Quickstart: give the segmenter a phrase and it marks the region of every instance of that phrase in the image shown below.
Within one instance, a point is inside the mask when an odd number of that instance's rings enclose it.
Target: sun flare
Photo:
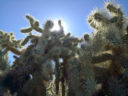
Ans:
[[[53,20],[54,24],[53,29],[52,27],[51,31],[59,31],[60,29],[58,22],[58,20]],[[66,22],[65,24],[64,20],[61,20],[61,23],[63,27],[64,31],[68,30],[67,29]]]

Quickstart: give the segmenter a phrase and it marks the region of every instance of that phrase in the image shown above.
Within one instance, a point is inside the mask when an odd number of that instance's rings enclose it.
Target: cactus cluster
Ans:
[[[7,72],[5,72],[2,76],[0,73],[0,89],[4,91],[0,92],[0,96],[7,96],[4,94],[10,94],[13,96],[128,96],[128,84],[127,86],[128,79],[128,68],[127,64],[128,60],[128,43],[127,45],[128,32],[127,19],[124,14],[119,5],[114,4],[111,2],[107,2],[105,5],[105,10],[96,9],[92,11],[88,18],[88,22],[90,26],[94,29],[93,35],[85,34],[80,38],[72,36],[70,32],[66,34],[62,24],[61,25],[61,20],[58,20],[58,25],[61,29],[57,31],[51,31],[55,23],[51,20],[47,20],[42,28],[39,21],[35,19],[30,15],[26,15],[26,19],[28,19],[30,26],[26,28],[21,29],[21,33],[28,35],[25,38],[20,40],[16,40],[13,33],[8,33],[0,31],[0,64],[1,65],[5,63],[1,63],[6,59],[1,59],[2,55],[7,56],[8,51],[15,53],[14,57],[15,59],[12,66],[9,67]],[[32,34],[33,30],[41,34],[39,35]],[[25,48],[21,47],[28,46]],[[55,67],[52,66],[55,65]]]

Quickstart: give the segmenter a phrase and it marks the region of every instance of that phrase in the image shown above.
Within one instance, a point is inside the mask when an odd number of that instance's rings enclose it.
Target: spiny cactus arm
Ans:
[[[23,40],[22,40],[21,44],[22,46],[26,45],[29,41],[30,39],[33,44],[34,42],[37,43],[33,40],[37,39],[38,41],[39,37],[30,33],[29,36],[28,36]]]
[[[91,38],[90,38],[89,34],[84,34],[83,38],[84,37],[83,39],[88,42],[88,40],[89,42]]]
[[[112,59],[112,55],[107,53],[103,54],[99,55],[101,56],[93,56],[92,58],[92,62],[93,64],[97,63],[104,62],[108,60],[111,60]]]
[[[35,20],[34,19],[32,16],[28,15],[26,15],[26,19],[28,19],[30,24],[30,27],[22,29],[21,30],[22,33],[30,33],[33,29],[40,33],[44,32],[43,31],[42,27],[41,29],[40,26],[39,21]]]
[[[87,20],[88,20],[89,25],[93,28],[96,29],[100,29],[98,28],[108,23],[109,20],[106,14],[107,13],[103,13],[105,12],[98,10],[100,9],[96,9],[92,11]]]
[[[44,25],[44,29],[46,30],[50,30],[53,26],[54,24],[52,20],[47,20]]]
[[[22,29],[21,30],[22,33],[29,33],[33,30],[33,26],[34,20],[30,15],[26,15],[26,19],[28,19],[30,24],[30,27]]]
[[[125,14],[123,13],[120,6],[111,2],[106,2],[105,4],[105,8],[106,8],[108,12],[110,12],[112,16],[116,16],[114,15],[121,17]]]
[[[2,48],[5,48],[10,51],[14,53],[15,54],[20,55],[21,52],[16,48],[20,48],[23,46],[21,44],[22,40],[16,40],[14,35],[12,34],[14,33],[8,33],[1,31],[0,32],[0,46],[2,46]]]
[[[116,23],[116,24],[121,30],[123,28],[125,23],[126,23],[126,17],[124,16],[124,12],[122,11],[120,6],[111,2],[107,2],[105,5],[105,6],[107,10],[110,14],[111,16],[112,14],[112,18],[110,20],[111,23]]]
[[[27,36],[23,41],[21,44],[23,46],[27,44],[30,39],[30,36]]]
[[[60,28],[60,32],[64,32],[63,26],[60,19],[59,21],[58,19],[58,24]]]
[[[50,35],[50,29],[54,27],[53,26],[54,24],[52,20],[47,20],[44,25],[44,31],[42,37],[43,38],[48,38]]]
[[[39,21],[35,21],[33,25],[34,30],[40,33],[44,32],[43,31],[43,29],[38,26],[40,26]]]
[[[22,53],[22,51],[20,51],[17,49],[11,46],[5,45],[7,49],[17,55],[21,55]]]
[[[25,18],[29,20],[30,26],[34,27],[33,26],[34,21],[35,21],[33,17],[28,14],[25,16],[27,17]]]
[[[28,33],[32,31],[33,29],[30,27],[28,28],[21,29],[21,32],[24,33]]]

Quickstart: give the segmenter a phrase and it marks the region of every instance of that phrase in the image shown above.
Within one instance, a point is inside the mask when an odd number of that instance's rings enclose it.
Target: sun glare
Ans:
[[[58,20],[53,20],[54,24],[53,29],[52,27],[51,31],[59,31],[60,29],[59,24],[58,26],[58,22],[59,18]],[[63,27],[64,31],[67,31],[67,27],[65,22],[62,20],[61,19],[61,23]]]

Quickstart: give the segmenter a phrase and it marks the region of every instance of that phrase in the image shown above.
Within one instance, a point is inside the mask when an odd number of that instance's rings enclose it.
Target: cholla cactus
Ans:
[[[20,54],[22,53],[18,50],[17,49],[17,48],[21,48],[22,47],[21,44],[22,40],[16,40],[14,34],[12,33],[8,33],[1,31],[0,32],[0,49],[6,48],[8,50],[13,52],[14,53],[19,55]]]
[[[48,86],[48,83],[54,73],[55,77],[55,83],[54,81],[55,87],[56,95],[61,94],[62,94],[62,96],[68,95],[69,96],[75,95],[73,96],[83,96],[84,94],[88,94],[88,96],[91,96],[95,90],[95,82],[91,65],[91,63],[84,60],[84,56],[85,57],[91,58],[91,53],[88,57],[85,51],[79,47],[78,46],[79,43],[83,41],[83,40],[76,37],[71,36],[70,33],[66,34],[64,34],[63,25],[62,27],[61,22],[59,19],[58,24],[60,26],[60,30],[58,32],[56,31],[51,32],[50,28],[51,29],[54,23],[50,20],[46,21],[46,22],[43,29],[39,27],[39,23],[30,16],[27,15],[26,18],[29,19],[30,23],[30,28],[24,29],[21,30],[22,33],[29,33],[29,35],[24,39],[20,43],[21,46],[24,46],[30,39],[32,43],[32,44],[21,52],[22,52],[19,57],[15,56],[16,60],[14,62],[13,68],[8,73],[5,77],[3,83],[5,87],[9,86],[10,90],[11,93],[18,92],[18,94],[28,95],[28,96],[33,94],[32,91],[35,91],[34,95],[35,94],[39,96],[41,95],[46,96],[46,90]],[[41,36],[37,36],[32,34],[33,29],[41,33]],[[52,64],[51,60],[55,62],[55,68],[53,73]],[[15,79],[9,83],[5,83],[8,82],[9,78]],[[94,84],[94,88],[92,88],[92,83]],[[30,73],[32,76],[31,80],[30,78]],[[34,84],[31,88],[27,88]],[[62,62],[60,62],[60,57],[62,60]],[[13,84],[12,87],[8,85]],[[89,71],[90,75],[87,75]],[[74,84],[78,84],[75,87]],[[27,91],[25,90],[30,89]],[[17,89],[15,89],[16,86]],[[82,62],[83,59],[84,61]],[[36,82],[38,83],[33,83]],[[19,92],[21,91],[22,93]]]
[[[91,96],[95,90],[95,86],[94,84],[94,88],[90,87],[89,87],[92,82],[95,83],[93,72],[92,68],[89,62],[79,62],[82,61],[80,58],[84,58],[84,54],[86,53],[83,54],[84,51],[80,51],[81,49],[82,48],[78,47],[78,43],[84,41],[76,37],[70,36],[70,32],[69,34],[64,34],[64,32],[60,19],[58,22],[59,27],[60,25],[60,29],[58,32],[56,31],[51,32],[50,28],[51,29],[53,25],[53,22],[50,20],[46,21],[44,28],[40,28],[42,29],[41,34],[41,36],[32,35],[32,33],[31,33],[33,29],[37,31],[35,28],[39,26],[33,27],[35,25],[33,25],[35,21],[31,16],[26,16],[27,20],[28,18],[30,22],[31,28],[23,29],[20,31],[23,33],[29,33],[29,36],[26,37],[22,43],[22,45],[26,44],[29,40],[36,40],[36,42],[32,42],[32,46],[31,44],[16,61],[15,64],[20,63],[21,63],[20,66],[31,66],[32,69],[29,69],[29,71],[26,70],[27,73],[32,74],[33,78],[31,79],[36,80],[35,73],[36,72],[42,78],[39,80],[42,80],[48,83],[49,79],[50,81],[50,77],[53,73],[52,71],[53,69],[51,68],[52,62],[50,61],[54,61],[55,63],[55,69],[54,74],[56,78],[55,79],[55,86],[56,94],[62,94],[62,96],[65,96],[67,92],[66,93],[66,89],[68,85],[68,94],[66,95],[71,96],[69,95],[74,94],[74,96],[82,96],[87,93],[89,95],[87,96]],[[91,75],[86,76],[88,72],[91,72]],[[42,83],[46,88],[47,84],[42,82]],[[90,84],[88,80],[92,80]],[[62,62],[59,61],[61,57],[62,61]],[[26,86],[29,86],[29,81]],[[74,86],[75,83],[77,83],[77,86]],[[89,58],[91,58],[91,55],[89,55]],[[88,71],[86,71],[85,73],[86,67]],[[35,88],[31,90],[36,90],[36,88]],[[63,91],[58,91],[61,89]],[[25,87],[25,89],[27,88],[29,87]],[[75,72],[75,73],[71,73],[73,72]],[[33,81],[31,80],[30,80],[31,82]],[[32,30],[27,30],[30,29]],[[34,73],[33,71],[34,68]],[[90,71],[88,70],[91,69]],[[74,80],[76,81],[71,81]],[[58,93],[61,92],[63,93]],[[29,60],[30,58],[30,62]],[[61,87],[60,85],[61,83]]]
[[[34,29],[36,31],[41,33],[42,31],[43,33],[43,28],[42,30],[39,26],[39,21],[35,20],[34,19],[34,18],[29,15],[26,15],[26,17],[29,21],[30,25],[30,27],[22,29],[21,30],[22,33],[29,33]]]
[[[30,26],[27,28],[21,29],[21,33],[29,34],[24,39],[20,40],[15,39],[12,33],[6,33],[0,31],[0,49],[4,48],[8,51],[9,50],[20,56],[14,56],[16,60],[13,62],[13,66],[11,68],[5,76],[2,81],[2,87],[6,89],[7,88],[9,89],[11,94],[18,93],[18,96],[78,96],[109,96],[111,93],[113,96],[117,96],[117,93],[121,95],[122,91],[123,96],[127,96],[127,87],[126,83],[128,79],[127,74],[128,51],[127,40],[127,34],[128,28],[126,25],[126,18],[120,7],[120,6],[114,4],[110,2],[105,3],[105,7],[108,11],[96,9],[90,14],[88,18],[88,22],[95,31],[92,36],[86,33],[82,38],[78,38],[70,35],[72,33],[65,34],[61,20],[58,20],[58,24],[61,30],[57,31],[53,31],[51,30],[54,25],[53,20],[47,20],[42,28],[40,25],[39,21],[35,19],[29,15],[26,15],[26,17],[29,21]],[[17,50],[21,47],[27,44],[31,40],[31,44],[27,47],[23,49]],[[33,30],[38,32],[42,35],[38,36],[33,34]],[[120,90],[121,92],[116,93],[120,88],[124,88],[124,91]],[[53,63],[55,64],[55,68],[52,68]],[[105,66],[101,63],[106,63],[106,66]],[[113,86],[117,86],[116,90]],[[55,76],[55,78],[52,77]],[[101,87],[98,86],[101,85]]]
[[[114,4],[110,2],[109,2],[105,4],[105,7],[110,14],[110,16],[104,11],[102,11],[98,9],[94,10],[89,16],[88,21],[90,25],[91,26],[95,29],[97,33],[95,35],[96,37],[98,33],[98,37],[100,34],[101,41],[105,41],[104,42],[106,41],[113,44],[119,44],[123,43],[121,41],[122,35],[123,37],[126,33],[126,29],[125,31],[126,27],[125,28],[126,24],[126,19],[122,11],[119,6]],[[116,38],[113,38],[114,37]],[[95,38],[94,39],[95,41]]]
[[[127,80],[123,78],[126,77],[122,74],[124,74],[124,70],[126,70],[127,63],[127,59],[128,60],[126,56],[127,48],[127,38],[126,40],[127,34],[127,21],[125,16],[124,15],[123,11],[122,11],[120,6],[111,2],[107,2],[106,4],[105,2],[106,13],[105,11],[101,11],[98,9],[97,9],[90,14],[88,20],[89,23],[91,27],[93,27],[95,32],[93,36],[91,37],[93,38],[91,42],[92,42],[93,50],[93,54],[94,58],[97,56],[96,59],[93,59],[92,64],[93,63],[94,63],[93,61],[95,61],[95,63],[99,63],[109,60],[109,63],[107,62],[106,64],[110,64],[110,67],[109,65],[104,69],[103,73],[99,79],[96,80],[102,84],[102,88],[98,95],[100,95],[102,94],[103,96],[108,95],[116,96],[120,95],[125,96],[127,95],[127,89],[125,85],[123,80]],[[119,93],[119,88],[124,88],[124,91],[120,90],[120,92]],[[106,78],[102,80],[98,80],[101,78]],[[107,70],[107,71],[105,74],[104,71]],[[96,74],[96,79],[97,77],[97,75],[100,73]],[[99,69],[101,69],[100,67]],[[113,85],[112,83],[113,81]],[[123,77],[120,77],[121,76]],[[107,82],[104,82],[105,81]],[[102,83],[103,82],[105,83]],[[115,87],[117,88],[114,88]]]

